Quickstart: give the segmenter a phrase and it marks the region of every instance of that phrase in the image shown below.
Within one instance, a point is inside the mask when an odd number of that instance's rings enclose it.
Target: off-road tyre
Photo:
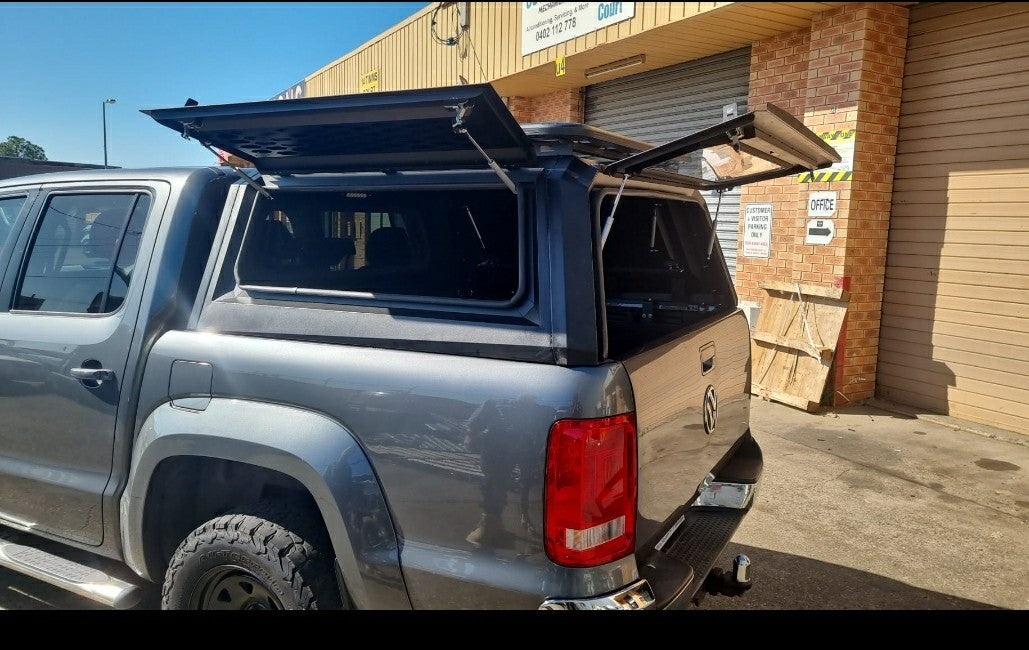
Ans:
[[[298,512],[294,503],[263,502],[212,518],[190,533],[181,543],[170,560],[162,590],[161,607],[168,610],[191,609],[338,609],[344,605],[336,580],[331,545],[316,513],[302,507]]]

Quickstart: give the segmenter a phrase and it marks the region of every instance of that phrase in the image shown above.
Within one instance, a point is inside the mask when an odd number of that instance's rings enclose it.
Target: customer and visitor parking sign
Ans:
[[[832,146],[841,157],[841,161],[827,168],[810,172],[803,172],[798,175],[798,182],[802,183],[851,180],[853,170],[853,162],[856,133],[855,129],[828,131],[817,135]]]
[[[742,253],[743,257],[760,258],[770,258],[770,248],[773,208],[771,203],[752,203],[744,206],[744,223],[742,245]]]

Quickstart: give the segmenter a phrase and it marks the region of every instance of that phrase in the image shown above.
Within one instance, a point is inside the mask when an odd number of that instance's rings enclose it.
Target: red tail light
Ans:
[[[545,523],[545,546],[548,556],[558,564],[575,567],[596,566],[621,558],[633,551],[635,542],[637,482],[636,433],[635,415],[631,413],[598,419],[570,419],[557,421],[550,431],[546,464],[544,513]]]

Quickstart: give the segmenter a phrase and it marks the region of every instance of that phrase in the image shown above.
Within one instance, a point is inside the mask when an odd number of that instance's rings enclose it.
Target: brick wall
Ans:
[[[533,112],[532,97],[512,96],[506,98],[507,107],[511,112],[519,123],[527,123],[535,121],[532,118]]]
[[[758,285],[771,279],[845,288],[851,292],[848,315],[837,351],[831,389],[835,406],[862,400],[874,395],[878,338],[903,67],[907,33],[907,9],[890,3],[850,3],[816,15],[809,29],[777,36],[753,45],[748,106],[757,107],[768,101],[787,109],[815,131],[857,129],[852,180],[799,184],[794,176],[743,188],[742,203],[773,202],[772,250],[768,260],[739,256],[736,288],[742,300],[760,300],[764,294]],[[809,246],[804,243],[807,193],[820,190],[837,190],[839,200],[834,240],[828,246]]]
[[[507,98],[507,105],[519,123],[538,122],[583,122],[583,102],[581,89],[569,89],[532,97],[513,96]]]

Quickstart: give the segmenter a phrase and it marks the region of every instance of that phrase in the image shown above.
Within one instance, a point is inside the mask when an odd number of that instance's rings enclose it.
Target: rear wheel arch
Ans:
[[[122,499],[122,534],[127,562],[142,576],[160,583],[172,553],[189,533],[211,519],[249,503],[278,499],[312,510],[327,533],[351,602],[356,607],[410,608],[400,569],[396,535],[382,490],[363,450],[341,425],[317,413],[257,402],[214,399],[205,412],[187,412],[164,403],[146,419],[137,440],[132,472]],[[379,529],[375,549],[368,548],[367,521],[371,518]],[[369,593],[368,574],[384,574],[392,577]]]
[[[278,471],[238,461],[197,455],[181,455],[166,457],[156,466],[148,484],[142,511],[142,538],[148,572],[155,580],[163,575],[168,559],[187,534],[208,520],[250,503],[280,501],[310,514],[321,528],[326,529],[324,519],[311,492],[293,477]]]

